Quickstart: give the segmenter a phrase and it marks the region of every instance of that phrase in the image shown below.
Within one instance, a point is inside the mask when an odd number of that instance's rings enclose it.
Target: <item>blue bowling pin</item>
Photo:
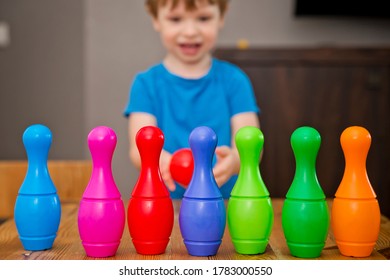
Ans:
[[[223,198],[217,185],[212,170],[212,161],[217,142],[217,137],[214,131],[208,127],[202,126],[194,129],[191,133],[189,138],[189,142],[194,158],[194,170],[192,179],[185,192],[182,201],[179,214],[179,224],[184,243],[189,254],[195,256],[210,256],[216,254],[222,241],[226,222],[226,211]]]
[[[14,213],[14,217],[19,237],[25,250],[35,251],[49,249],[52,247],[56,236],[60,221],[61,211],[61,207],[58,195],[55,187],[50,177],[47,165],[48,154],[52,140],[52,133],[45,125],[35,124],[27,128],[23,135],[23,142],[27,153],[28,163],[27,173],[18,193],[15,205]]]

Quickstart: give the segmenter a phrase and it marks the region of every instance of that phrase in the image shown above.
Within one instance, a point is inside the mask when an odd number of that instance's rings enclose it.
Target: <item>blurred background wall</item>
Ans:
[[[139,173],[133,168],[128,158],[127,121],[122,114],[128,99],[128,91],[134,75],[162,59],[164,53],[158,37],[153,30],[142,0],[0,0],[0,160],[26,158],[21,138],[26,127],[36,122],[49,126],[53,133],[53,141],[49,159],[90,159],[86,138],[89,132],[94,126],[105,125],[112,127],[118,135],[118,142],[113,161],[114,176],[123,196],[128,197]],[[220,36],[218,47],[236,47],[238,40],[246,39],[251,47],[299,47],[336,46],[377,47],[390,46],[390,20],[347,17],[295,17],[294,12],[294,0],[232,0],[226,19],[225,27]]]

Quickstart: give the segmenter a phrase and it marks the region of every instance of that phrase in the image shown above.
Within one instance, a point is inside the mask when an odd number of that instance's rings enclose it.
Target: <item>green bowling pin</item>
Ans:
[[[287,244],[292,255],[301,258],[314,258],[320,256],[321,252],[324,247],[328,232],[330,220],[330,216],[324,193],[318,181],[315,168],[317,156],[321,142],[321,138],[319,132],[311,127],[300,127],[294,131],[291,137],[291,143],[295,158],[296,164],[295,176],[286,196],[282,210],[282,225]]]
[[[259,161],[264,142],[263,134],[259,128],[247,126],[242,128],[236,133],[235,140],[240,158],[240,171],[229,200],[227,212],[229,230],[236,252],[242,254],[259,254],[264,252],[268,243],[274,219],[274,214],[269,193],[261,177],[259,167]]]

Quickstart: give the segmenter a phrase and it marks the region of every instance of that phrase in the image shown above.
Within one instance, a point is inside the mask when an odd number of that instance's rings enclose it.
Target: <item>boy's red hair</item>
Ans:
[[[172,9],[176,7],[177,6],[179,2],[184,1],[185,6],[187,10],[193,10],[197,8],[198,1],[199,2],[206,1],[210,4],[214,4],[218,5],[221,15],[223,16],[227,8],[227,4],[228,0],[146,0],[145,4],[150,14],[155,18],[158,16],[158,10],[159,6],[164,6],[169,2],[171,2]]]

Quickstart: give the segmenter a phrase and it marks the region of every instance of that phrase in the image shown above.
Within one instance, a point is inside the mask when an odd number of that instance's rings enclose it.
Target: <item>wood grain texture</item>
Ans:
[[[215,256],[205,257],[195,257],[188,254],[182,239],[178,222],[178,216],[181,200],[174,200],[174,207],[175,213],[173,230],[170,241],[164,254],[156,255],[143,255],[137,254],[133,245],[126,225],[118,251],[114,257],[104,259],[110,260],[208,260],[300,260],[290,255],[284,236],[281,224],[281,214],[283,203],[283,199],[272,199],[275,217],[274,223],[268,247],[263,254],[253,255],[243,255],[236,253],[232,244],[227,225],[221,246],[218,252]],[[0,260],[27,260],[31,259],[50,260],[78,260],[95,259],[87,257],[80,241],[77,224],[78,203],[74,202],[70,202],[62,204],[62,214],[60,226],[57,237],[54,243],[53,248],[49,250],[32,252],[24,250],[18,237],[13,218],[8,220],[0,226]],[[382,215],[380,235],[374,250],[370,257],[358,259],[381,260],[389,259],[390,243],[390,220],[386,217]],[[327,260],[350,260],[358,258],[345,257],[341,255],[334,240],[332,232],[330,230],[325,247],[321,255],[318,259]],[[331,210],[331,202],[329,199],[329,206]]]

